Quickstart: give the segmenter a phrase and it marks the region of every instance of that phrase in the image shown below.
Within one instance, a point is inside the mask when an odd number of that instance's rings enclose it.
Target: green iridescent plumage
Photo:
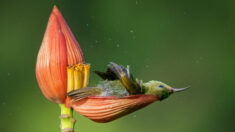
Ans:
[[[159,81],[151,81],[144,83],[140,80],[135,79],[132,74],[131,75],[128,65],[127,68],[112,62],[108,65],[108,68],[106,72],[95,71],[96,74],[100,76],[100,77],[105,80],[99,82],[96,87],[91,87],[83,88],[69,92],[68,96],[72,97],[73,100],[77,100],[85,98],[91,96],[115,96],[119,97],[131,95],[145,94],[149,95],[153,95],[157,96],[160,100],[162,100],[166,98],[171,94],[177,91],[181,91],[185,89],[174,89],[167,85]]]

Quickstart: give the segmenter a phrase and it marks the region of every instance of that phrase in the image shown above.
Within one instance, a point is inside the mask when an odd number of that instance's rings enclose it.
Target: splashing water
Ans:
[[[126,89],[121,83],[119,80],[115,80],[117,81],[103,81],[99,82],[99,85],[98,83],[97,87],[102,89],[102,92],[100,96],[114,96],[121,97],[129,95],[128,91]]]

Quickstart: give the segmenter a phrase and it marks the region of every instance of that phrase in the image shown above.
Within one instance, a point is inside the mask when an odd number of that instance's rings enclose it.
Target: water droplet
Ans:
[[[89,25],[90,24],[86,24],[87,28]]]
[[[9,76],[12,74],[9,72],[6,74]]]
[[[133,115],[133,118],[136,118],[136,115]]]
[[[118,49],[120,46],[119,44],[116,45]]]
[[[130,29],[130,33],[133,33],[135,31],[131,30]]]
[[[145,65],[146,68],[149,68],[149,65]]]
[[[95,47],[93,46],[95,45],[90,45],[91,48]]]

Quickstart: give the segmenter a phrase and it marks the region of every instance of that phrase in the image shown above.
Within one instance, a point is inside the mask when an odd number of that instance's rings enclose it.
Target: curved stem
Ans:
[[[61,109],[61,113],[60,118],[61,122],[60,126],[61,128],[61,132],[73,132],[74,130],[74,125],[76,120],[74,119],[73,118],[73,112],[72,108],[68,108],[64,105],[66,104],[59,104],[59,105]]]

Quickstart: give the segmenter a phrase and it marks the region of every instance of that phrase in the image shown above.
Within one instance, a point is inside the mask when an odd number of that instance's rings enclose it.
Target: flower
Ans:
[[[99,122],[108,122],[114,120],[144,107],[160,99],[156,96],[150,95],[133,95],[122,97],[111,97],[91,96],[87,98],[80,100],[74,101],[65,95],[71,91],[81,88],[87,87],[89,78],[90,64],[85,64],[82,52],[77,41],[76,40],[67,24],[59,10],[55,6],[50,16],[44,37],[38,54],[36,66],[36,75],[39,86],[42,92],[47,99],[61,105],[62,110],[70,110],[71,107],[79,113],[94,121]],[[72,114],[61,114],[61,118],[65,118],[69,124],[73,125]],[[63,122],[61,129],[66,130],[72,130],[72,125],[68,128],[63,126]],[[65,108],[64,102],[66,104]]]
[[[53,10],[50,16],[44,37],[38,54],[36,65],[36,77],[40,88],[45,97],[50,100],[58,104],[65,103],[67,90],[67,66],[71,66],[76,64],[80,64],[84,63],[83,55],[79,45],[62,15],[56,6],[54,6]]]

